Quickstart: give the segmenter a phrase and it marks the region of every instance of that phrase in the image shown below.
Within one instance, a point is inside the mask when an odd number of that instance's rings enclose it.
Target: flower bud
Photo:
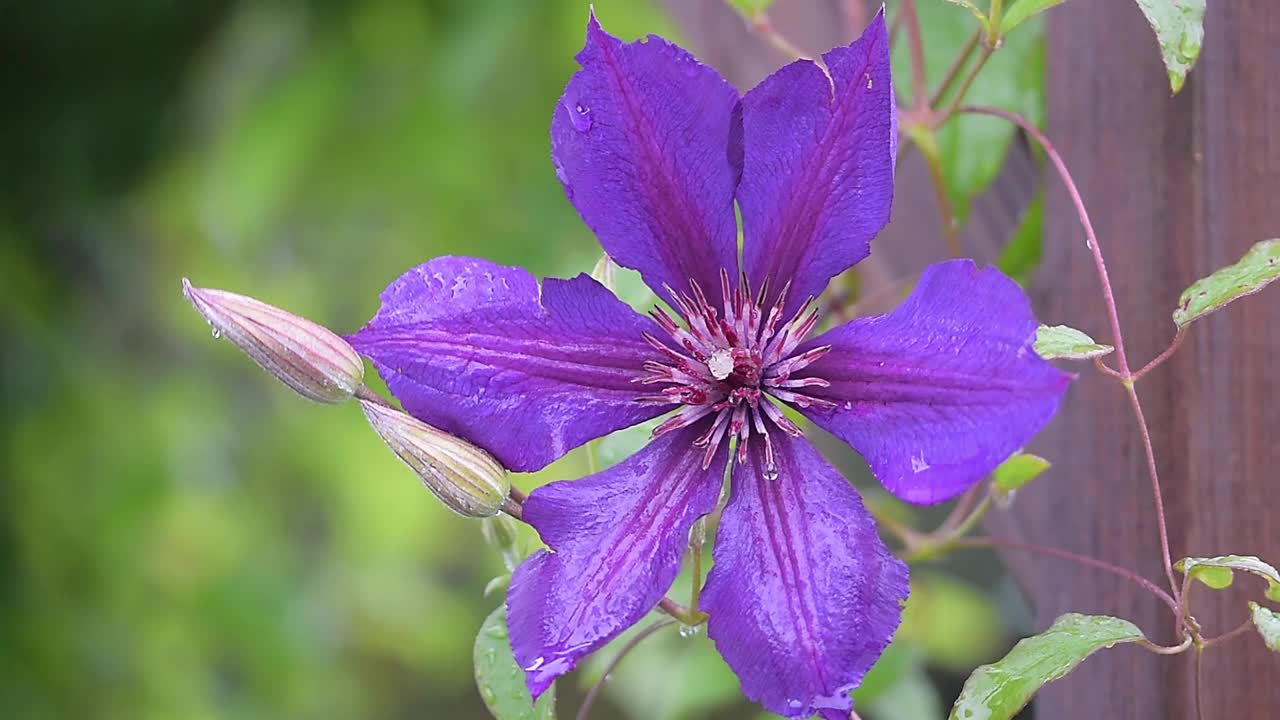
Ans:
[[[390,449],[420,477],[429,490],[449,508],[463,516],[481,518],[496,515],[508,500],[510,481],[506,470],[489,454],[476,446],[424,423],[407,414],[361,397],[359,402],[370,424]]]
[[[185,277],[183,283],[184,294],[211,325],[215,337],[226,337],[259,365],[301,395],[311,400],[324,403],[338,403],[348,400],[363,384],[364,364],[353,348],[339,336],[320,325],[249,297],[220,290],[193,287]]]

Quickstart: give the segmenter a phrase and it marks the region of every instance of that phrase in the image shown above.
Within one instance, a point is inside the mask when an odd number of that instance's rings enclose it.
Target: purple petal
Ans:
[[[637,403],[642,387],[632,381],[643,373],[642,364],[658,355],[643,339],[642,332],[662,333],[651,320],[638,314],[585,274],[569,280],[546,279],[541,286],[527,271],[473,258],[441,257],[407,272],[384,290],[380,312],[349,342],[362,354],[371,359],[407,411],[423,421],[485,447],[510,469],[533,472],[584,442],[655,416],[669,408]]]
[[[660,437],[623,463],[585,479],[553,483],[533,492],[524,506],[524,519],[536,528],[553,552],[539,551],[516,570],[508,596],[509,622],[513,649],[535,696],[544,691],[555,678],[570,671],[582,657],[602,647],[654,608],[674,581],[695,520],[713,510],[720,493],[728,453],[725,443],[706,470],[702,468],[703,450],[692,445],[701,430],[695,426]]]
[[[722,267],[736,275],[737,233],[732,199],[741,171],[741,122],[738,93],[711,68],[700,63],[686,51],[660,37],[625,44],[603,30],[593,15],[589,23],[586,46],[577,58],[583,69],[570,80],[552,122],[553,160],[569,198],[615,262],[639,271],[648,285],[670,302],[663,284],[687,293],[692,279],[709,292],[718,292]]]
[[[745,165],[737,196],[743,217],[745,267],[756,288],[768,277],[774,295],[791,282],[788,310],[794,309],[808,297],[820,295],[829,280],[867,256],[871,239],[888,221],[893,197],[895,128],[895,106],[890,74],[888,39],[882,9],[858,41],[822,56],[831,73],[831,80],[811,61],[797,61],[781,69],[748,93],[743,100]]]
[[[1030,440],[1053,416],[1071,378],[1041,359],[1032,348],[1037,325],[1024,292],[995,268],[978,269],[970,259],[940,263],[926,269],[912,294],[891,314],[852,321],[806,343],[800,350],[830,344],[834,349],[804,372],[831,381],[831,386],[811,393],[837,403],[833,409],[812,408],[803,412],[813,421],[844,440],[862,454],[885,487],[900,498],[917,503],[939,502],[963,492]]]
[[[774,712],[790,718],[806,718],[818,713],[830,718],[848,718],[852,703],[849,694],[888,645],[902,617],[901,603],[908,594],[908,569],[890,553],[877,534],[874,522],[854,489],[806,440],[778,434],[775,444],[778,477],[767,479],[759,452],[735,468],[732,495],[719,524],[712,568],[703,594],[704,608],[710,613],[709,634],[742,683],[744,694]]]

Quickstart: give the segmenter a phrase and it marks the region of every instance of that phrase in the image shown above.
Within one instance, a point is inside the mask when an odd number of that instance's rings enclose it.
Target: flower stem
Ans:
[[[787,56],[799,59],[808,59],[817,61],[817,59],[806,53],[795,45],[778,31],[766,13],[760,13],[750,20],[750,26],[756,31],[777,50]]]
[[[1020,115],[997,108],[968,106],[959,108],[960,112],[990,115],[1003,118],[1019,126],[1039,143],[1063,180],[1086,234],[1086,246],[1091,251],[1100,281],[1109,318],[1121,382],[1125,387],[1138,424],[1143,443],[1153,493],[1164,568],[1176,604],[1180,609],[1181,599],[1172,564],[1165,509],[1150,433],[1134,384],[1135,377],[1129,366],[1118,315],[1117,305],[1098,240],[1080,193],[1061,156],[1050,140],[1032,123]],[[1181,617],[1181,612],[1175,608],[1175,614]]]
[[[978,27],[970,37],[947,71],[939,86],[931,97],[929,103],[929,107],[938,107],[969,60],[974,50],[983,37],[982,27]]]
[[[1171,356],[1180,346],[1185,337],[1185,328],[1179,328],[1171,344],[1158,356],[1145,365],[1139,370],[1133,373],[1132,378],[1135,382],[1146,374],[1160,365]]]
[[[957,539],[953,544],[957,548],[993,547],[1037,553],[1069,561],[1108,572],[1131,581],[1156,596],[1172,610],[1176,611],[1177,605],[1171,595],[1152,582],[1132,571],[1095,558],[1056,548],[1018,542],[990,536]]]
[[[645,628],[623,646],[616,656],[607,665],[601,678],[592,688],[584,699],[583,703],[576,716],[576,720],[586,720],[598,697],[600,692],[610,676],[617,668],[626,655],[651,635],[668,626],[674,624],[674,620],[662,619]]]
[[[914,109],[927,108],[928,94],[926,72],[926,63],[920,23],[914,0],[903,0],[900,16],[906,27],[911,61],[912,83],[912,100]]]
[[[1248,619],[1235,628],[1221,635],[1212,638],[1204,639],[1199,643],[1203,647],[1210,647],[1227,641],[1247,632],[1252,628],[1253,624],[1252,619]]]

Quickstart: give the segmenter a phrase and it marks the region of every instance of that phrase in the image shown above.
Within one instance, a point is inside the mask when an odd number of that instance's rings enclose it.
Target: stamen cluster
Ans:
[[[734,287],[726,271],[721,270],[721,313],[713,306],[697,283],[690,280],[691,294],[683,294],[666,288],[684,322],[683,326],[660,306],[650,314],[670,336],[675,346],[646,333],[645,338],[666,360],[645,362],[645,374],[634,381],[648,385],[668,385],[657,394],[643,397],[639,401],[654,404],[679,403],[682,407],[653,431],[656,437],[712,416],[707,430],[693,444],[706,448],[702,467],[708,467],[721,443],[736,437],[739,463],[747,459],[753,433],[762,443],[767,474],[777,476],[769,425],[794,437],[804,434],[774,401],[783,401],[799,408],[835,406],[830,401],[807,394],[805,388],[830,386],[829,382],[819,377],[793,377],[830,351],[831,345],[817,347],[798,354],[793,354],[817,323],[818,312],[811,297],[785,322],[783,318],[789,283],[766,312],[764,302],[769,293],[767,279],[754,297],[745,273]]]

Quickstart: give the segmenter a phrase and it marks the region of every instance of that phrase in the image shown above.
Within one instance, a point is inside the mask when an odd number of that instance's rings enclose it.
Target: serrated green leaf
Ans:
[[[1250,602],[1251,616],[1254,625],[1263,639],[1268,648],[1276,652],[1280,652],[1280,613],[1277,613],[1254,602]]]
[[[747,18],[753,20],[766,13],[773,4],[774,0],[728,0],[729,5]]]
[[[1105,616],[1087,616],[1074,613],[1060,616],[1046,632],[1022,640],[1000,661],[977,668],[966,682],[949,716],[953,720],[1008,720],[1016,715],[1045,683],[1064,677],[1095,651],[1118,644],[1143,640],[1144,636],[1138,628],[1126,620]]]
[[[555,720],[555,687],[551,687],[539,699],[535,706],[527,686],[524,672],[517,663],[511,650],[506,620],[506,608],[504,604],[486,618],[476,638],[473,657],[476,682],[483,702],[496,720]]]
[[[1238,570],[1249,572],[1266,579],[1268,584],[1266,595],[1273,600],[1280,601],[1280,574],[1275,567],[1253,556],[1228,555],[1209,558],[1183,558],[1174,565],[1177,570],[1193,578],[1214,589],[1222,589],[1231,585],[1233,580],[1233,571]]]
[[[1256,293],[1280,277],[1280,239],[1272,239],[1255,244],[1237,263],[1223,268],[1197,281],[1184,291],[1179,299],[1179,307],[1173,314],[1174,321],[1180,327],[1185,327],[1190,323],[1221,308],[1238,298]]]
[[[1114,348],[1109,345],[1096,343],[1092,338],[1083,332],[1065,325],[1053,326],[1041,325],[1037,331],[1037,336],[1033,346],[1039,356],[1045,360],[1058,359],[1081,360],[1104,356],[1113,352]]]
[[[1040,475],[1051,466],[1050,462],[1034,454],[1020,453],[1009,458],[996,468],[993,474],[993,482],[999,490],[1006,493],[1016,491]]]
[[[1135,0],[1155,32],[1168,73],[1172,90],[1176,93],[1181,90],[1188,72],[1192,69],[1200,54],[1204,36],[1203,21],[1206,8],[1206,0]]]
[[[1006,35],[1016,27],[1032,17],[1065,1],[1066,0],[1019,0],[1006,10],[1001,21],[1001,34]]]

